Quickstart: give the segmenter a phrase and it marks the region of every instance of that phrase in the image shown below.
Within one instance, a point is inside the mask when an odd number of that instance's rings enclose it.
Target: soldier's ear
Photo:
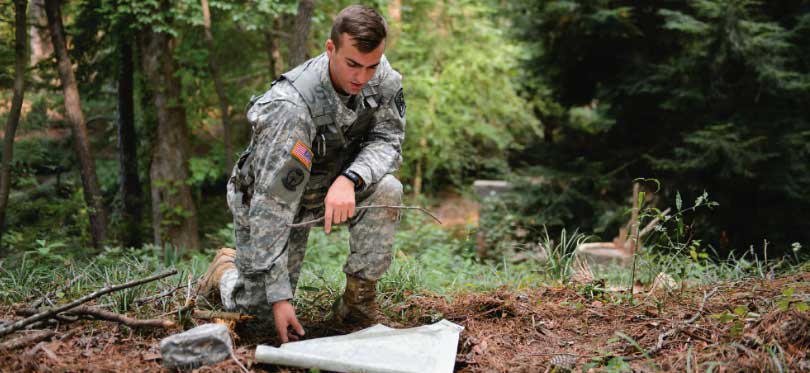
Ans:
[[[325,42],[325,47],[327,54],[330,59],[332,58],[335,51],[335,45],[331,38]]]

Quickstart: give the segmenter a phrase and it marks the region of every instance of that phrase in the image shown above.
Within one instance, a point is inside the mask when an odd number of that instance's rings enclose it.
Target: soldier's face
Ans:
[[[336,90],[342,93],[354,95],[359,93],[365,85],[373,76],[379,64],[383,54],[385,45],[385,41],[381,42],[379,46],[374,50],[368,53],[361,53],[353,44],[353,40],[348,34],[344,33],[340,35],[340,47],[336,49],[334,43],[331,39],[327,40],[326,45],[327,54],[329,58],[330,74],[333,85]]]

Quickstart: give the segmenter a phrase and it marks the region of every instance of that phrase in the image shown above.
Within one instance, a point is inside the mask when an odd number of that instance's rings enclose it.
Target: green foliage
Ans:
[[[810,240],[808,222],[793,218],[810,207],[807,194],[798,192],[810,188],[808,140],[810,114],[806,104],[810,90],[808,8],[795,1],[778,6],[762,1],[710,0],[688,2],[574,1],[547,1],[525,0],[511,4],[516,36],[530,52],[523,66],[530,76],[522,89],[545,103],[536,113],[544,123],[544,142],[528,145],[522,159],[552,172],[577,170],[560,181],[581,193],[582,199],[608,205],[622,202],[629,188],[626,181],[638,175],[654,176],[667,185],[661,194],[669,200],[678,190],[685,195],[699,195],[705,189],[711,190],[721,207],[698,237],[725,253],[742,249],[766,236],[784,248],[789,242]],[[588,231],[604,229],[609,210],[589,210],[600,218],[592,219],[585,215],[567,225]],[[598,175],[604,179],[600,188],[586,189],[576,187],[583,175]],[[563,201],[562,214],[583,205],[581,200]],[[534,174],[546,177],[547,171]]]
[[[735,306],[731,313],[728,310],[718,314],[713,314],[710,316],[722,323],[730,324],[729,333],[734,337],[741,337],[746,321],[754,321],[760,317],[760,315],[753,312],[749,312],[749,309],[745,305]]]
[[[803,300],[801,296],[795,293],[796,288],[792,287],[788,287],[782,291],[780,296],[776,297],[775,301],[776,305],[780,310],[785,311],[792,309],[798,312],[807,312],[810,307],[807,301]]]
[[[518,56],[523,50],[510,42],[502,30],[503,23],[485,3],[460,0],[446,3],[421,1],[402,8],[402,34],[388,55],[394,67],[402,72],[408,109],[408,124],[404,155],[408,162],[403,165],[403,177],[407,180],[421,176],[428,188],[436,188],[439,182],[449,182],[459,187],[470,175],[502,175],[508,168],[502,153],[520,149],[527,139],[537,135],[537,122],[526,109],[527,101],[518,95]]]

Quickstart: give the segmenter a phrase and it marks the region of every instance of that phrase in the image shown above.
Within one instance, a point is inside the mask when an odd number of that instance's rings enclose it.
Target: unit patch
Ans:
[[[305,166],[307,170],[311,169],[313,158],[313,154],[310,148],[301,141],[297,140],[291,151],[291,155],[295,158]]]
[[[398,111],[401,118],[404,118],[406,109],[406,105],[404,97],[403,89],[401,87],[394,98],[394,101]]]
[[[301,184],[305,177],[304,172],[298,168],[294,168],[286,174],[282,180],[284,187],[291,191],[295,191],[296,187]]]

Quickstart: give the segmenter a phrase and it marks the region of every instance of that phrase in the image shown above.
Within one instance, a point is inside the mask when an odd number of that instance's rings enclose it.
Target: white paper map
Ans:
[[[351,334],[287,343],[278,348],[264,345],[256,346],[256,362],[304,368],[316,368],[329,371],[341,372],[430,373],[445,373],[452,372],[454,367],[459,336],[464,327],[442,319],[435,324],[405,329],[393,329],[380,324]]]

